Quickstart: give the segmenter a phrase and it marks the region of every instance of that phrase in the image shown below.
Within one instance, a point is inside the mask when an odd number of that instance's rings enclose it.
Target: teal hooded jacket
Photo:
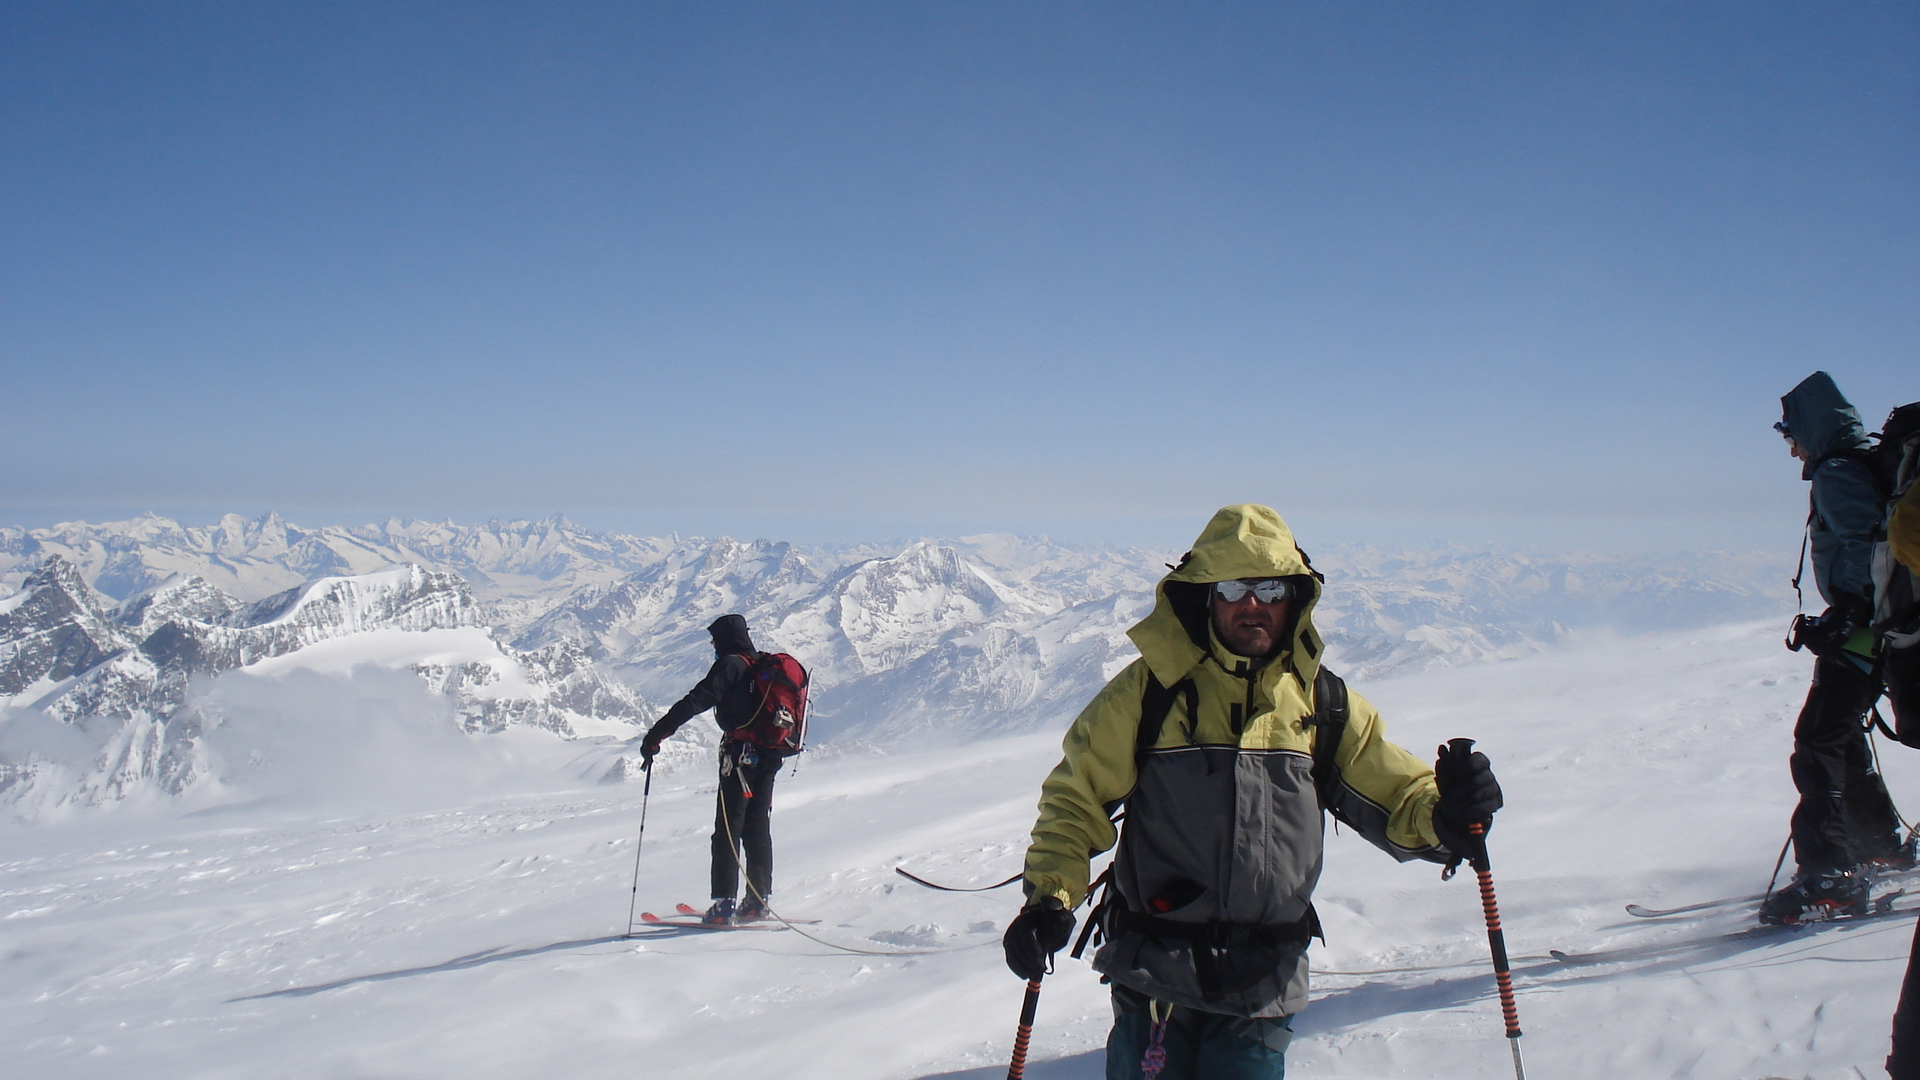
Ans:
[[[1811,481],[1809,539],[1815,582],[1824,601],[1833,607],[1864,603],[1870,612],[1873,590],[1871,567],[1874,530],[1883,513],[1883,499],[1878,484],[1866,465],[1846,452],[1867,450],[1872,445],[1858,413],[1842,394],[1830,376],[1822,371],[1809,376],[1781,399],[1783,423],[1792,438],[1808,456],[1802,478]]]

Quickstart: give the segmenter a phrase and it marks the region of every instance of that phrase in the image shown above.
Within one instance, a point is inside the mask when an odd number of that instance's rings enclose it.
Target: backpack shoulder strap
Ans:
[[[1830,452],[1820,457],[1814,464],[1815,470],[1832,460],[1838,459],[1855,461],[1864,470],[1874,487],[1877,497],[1884,502],[1889,497],[1892,479],[1883,468],[1880,459],[1874,450],[1863,448],[1849,448]]]
[[[1349,715],[1347,686],[1341,678],[1322,665],[1315,679],[1314,714],[1309,722],[1317,728],[1313,753],[1312,776],[1323,810],[1335,806],[1340,777],[1336,756],[1344,737]]]
[[[1176,697],[1182,696],[1186,698],[1189,718],[1197,717],[1198,695],[1197,685],[1191,677],[1180,680],[1172,687],[1164,687],[1155,674],[1149,670],[1147,685],[1143,693],[1141,714],[1136,737],[1136,762],[1157,744]]]

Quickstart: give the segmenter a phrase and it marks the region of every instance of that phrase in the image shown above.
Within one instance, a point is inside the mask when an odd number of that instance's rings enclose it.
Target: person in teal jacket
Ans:
[[[1872,446],[1860,417],[1826,372],[1815,372],[1782,398],[1782,420],[1776,425],[1810,485],[1808,539],[1814,582],[1827,607],[1819,617],[1801,621],[1792,647],[1807,647],[1817,655],[1812,683],[1796,724],[1790,768],[1800,798],[1790,821],[1797,870],[1791,885],[1771,894],[1760,911],[1761,922],[1792,925],[1815,913],[1864,913],[1871,865],[1907,867],[1913,865],[1913,848],[1901,844],[1896,815],[1882,777],[1875,770],[1862,721],[1882,692],[1870,626],[1873,610],[1872,535],[1883,514],[1884,494],[1864,453]]]

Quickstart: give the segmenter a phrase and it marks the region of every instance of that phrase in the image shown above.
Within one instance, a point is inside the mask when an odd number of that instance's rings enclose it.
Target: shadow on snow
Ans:
[[[558,942],[545,945],[513,950],[494,948],[436,964],[349,977],[325,983],[266,992],[229,999],[229,1003],[284,997],[301,997],[356,985],[466,969],[495,962],[521,959],[546,953],[632,940],[626,935],[611,935],[602,937]]]
[[[1743,963],[1755,965],[1811,958],[1779,954],[1775,947],[1800,943],[1803,952],[1831,934],[1900,928],[1895,919],[1875,918],[1866,921],[1819,924],[1805,927],[1751,928],[1707,937],[1606,950],[1577,956],[1571,964],[1542,957],[1516,957],[1514,972],[1522,994],[1530,985],[1543,986],[1645,977],[1744,957]],[[1357,1027],[1394,1016],[1459,1008],[1497,998],[1490,965],[1486,970],[1412,985],[1377,981],[1329,991],[1298,1015],[1293,1028],[1300,1035],[1327,1033]],[[1097,1080],[1104,1075],[1104,1050],[1097,1050],[1069,1057],[1029,1063],[1025,1074],[1035,1080]],[[921,1076],[918,1080],[997,1080],[1006,1074],[1005,1064]],[[1905,960],[1904,951],[1886,960]],[[1458,965],[1436,965],[1435,970]]]

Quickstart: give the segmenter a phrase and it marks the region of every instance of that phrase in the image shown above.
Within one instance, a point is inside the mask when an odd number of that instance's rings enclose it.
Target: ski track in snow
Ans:
[[[1022,987],[1001,961],[997,934],[1019,902],[1016,886],[985,894],[932,893],[891,873],[895,865],[952,885],[991,884],[1016,870],[1042,777],[1057,758],[1058,732],[977,742],[952,751],[805,759],[776,786],[777,909],[823,921],[808,932],[864,949],[945,950],[901,957],[848,956],[794,934],[657,933],[622,941],[642,795],[640,784],[521,794],[409,814],[340,807],[330,818],[260,807],[172,816],[128,809],[0,832],[0,1048],[11,1075],[41,1077],[582,1077],[996,1078],[1004,1074]],[[1494,871],[1514,964],[1529,1072],[1536,1077],[1839,1078],[1877,1075],[1914,921],[1911,915],[1733,940],[1718,936],[1750,924],[1742,909],[1663,919],[1632,919],[1622,905],[1669,906],[1759,890],[1783,839],[1793,796],[1785,761],[1810,662],[1781,649],[1772,623],[1628,640],[1592,639],[1538,656],[1355,685],[1385,712],[1389,737],[1423,757],[1448,736],[1472,735],[1492,757],[1509,800],[1491,836]],[[1331,834],[1318,903],[1330,943],[1313,949],[1317,977],[1287,1064],[1297,1077],[1510,1077],[1472,874],[1444,883],[1432,864],[1396,864],[1353,836]],[[659,913],[704,900],[713,781],[703,766],[658,776],[648,812],[638,904]],[[1108,1005],[1092,971],[1064,956],[1043,992],[1028,1075],[1038,1080],[1099,1078]],[[1920,810],[1920,759],[1882,745],[1894,795]],[[1547,951],[1639,950],[1618,962],[1570,966],[1547,959]]]

